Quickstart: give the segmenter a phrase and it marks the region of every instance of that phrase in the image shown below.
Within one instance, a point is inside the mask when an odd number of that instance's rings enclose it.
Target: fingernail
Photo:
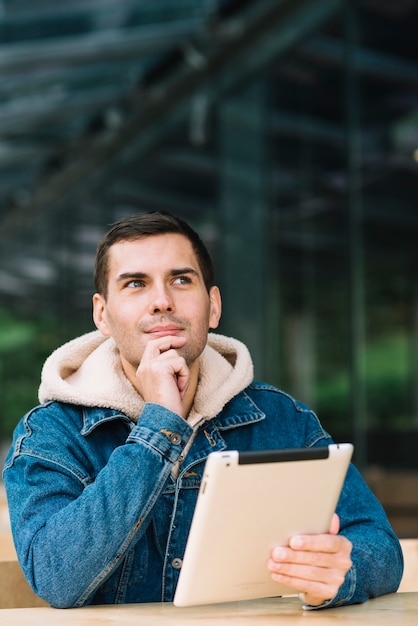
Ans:
[[[295,536],[297,537],[292,537],[290,541],[290,545],[291,547],[296,549],[304,547],[303,546],[303,541],[301,537]]]
[[[286,556],[286,551],[282,548],[279,547],[274,549],[274,558],[277,560],[284,560]]]

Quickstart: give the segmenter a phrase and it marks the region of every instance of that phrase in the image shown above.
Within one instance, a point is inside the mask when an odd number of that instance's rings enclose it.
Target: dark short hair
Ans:
[[[94,274],[95,290],[105,298],[107,297],[109,267],[108,266],[108,251],[115,244],[122,241],[132,241],[150,236],[175,233],[185,236],[190,242],[195,253],[203,278],[205,286],[208,292],[214,283],[214,274],[212,261],[208,251],[197,232],[185,221],[167,212],[142,212],[127,217],[116,222],[100,242],[97,249]]]

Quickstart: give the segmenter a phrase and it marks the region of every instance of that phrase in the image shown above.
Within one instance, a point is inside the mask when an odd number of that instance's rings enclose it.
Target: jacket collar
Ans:
[[[127,423],[132,429],[134,426],[134,422],[126,415],[117,410],[98,407],[83,407],[83,426],[80,432],[83,436],[87,436],[100,425],[113,420],[119,419]]]
[[[44,364],[39,395],[40,402],[54,401],[85,407],[109,409],[130,417],[133,422],[137,421],[143,409],[144,401],[124,374],[118,349],[112,338],[104,338],[97,330],[68,342],[53,352]],[[193,410],[195,414],[189,416],[188,421],[192,427],[198,424],[204,415],[208,420],[219,414],[225,405],[251,382],[253,377],[253,364],[247,347],[236,339],[209,332],[207,344],[199,358],[199,383],[194,400]]]
[[[245,391],[243,391],[234,397],[226,406],[216,419],[219,430],[225,430],[253,422],[259,421],[265,418],[265,414],[256,404]]]
[[[234,397],[219,414],[216,418],[216,423],[219,430],[226,430],[253,422],[259,421],[265,418],[265,414],[254,402],[244,390]],[[124,420],[132,429],[135,423],[126,415],[117,410],[111,409],[92,407],[94,408],[85,407],[83,410],[83,426],[80,433],[84,436],[89,435],[95,428],[104,423],[117,419]]]

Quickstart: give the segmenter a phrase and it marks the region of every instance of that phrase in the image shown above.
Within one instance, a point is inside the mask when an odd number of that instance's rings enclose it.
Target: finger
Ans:
[[[140,365],[139,371],[146,369],[154,375],[158,381],[162,381],[162,376],[167,375],[175,379],[179,391],[183,390],[189,381],[190,376],[190,372],[185,360],[181,355],[180,357],[177,351],[173,349],[170,349],[165,352],[160,353],[156,358],[150,360],[148,363]]]
[[[296,550],[314,550],[318,549],[319,541],[322,545],[323,538],[327,537],[327,534],[313,534],[311,535],[306,535],[296,536],[290,539],[289,546]],[[334,512],[330,523],[329,536],[337,536],[340,529],[340,523],[339,516]],[[334,544],[333,540],[325,540],[328,547],[327,551],[332,551],[332,547]]]
[[[340,535],[326,535],[292,537],[289,547],[277,547],[272,551],[271,558],[277,563],[288,563],[314,565],[318,567],[333,567],[337,562],[339,567],[350,569],[351,563],[351,556],[352,544],[348,539]]]
[[[278,572],[277,571],[271,572],[271,576],[274,581],[288,586],[292,588],[297,592],[304,595],[304,600],[307,604],[316,605],[322,604],[326,600],[335,596],[344,580],[344,573],[339,571],[334,571],[323,568],[313,568],[293,566]]]
[[[183,397],[188,385],[190,378],[190,373],[188,368],[186,364],[184,362],[183,365],[176,375],[177,377],[177,385],[182,398]]]
[[[171,349],[175,350],[179,348],[183,347],[187,340],[185,337],[172,335],[168,335],[163,337],[155,339],[151,339],[148,343],[144,351],[144,353],[148,358],[152,358],[166,352]]]
[[[303,551],[290,549],[286,551],[275,549],[271,556],[272,561],[278,566],[278,569],[283,569],[283,565],[287,569],[292,565],[303,566],[326,567],[330,567],[333,563],[339,550],[335,548],[331,551],[327,551],[323,550],[319,551],[311,550],[312,551],[304,550]]]
[[[339,516],[335,513],[334,512],[331,522],[329,532],[332,535],[336,535],[339,533],[340,527],[340,523]]]
[[[272,579],[277,582],[291,587],[301,594],[306,594],[305,601],[308,604],[315,605],[320,604],[326,600],[335,596],[339,589],[345,578],[346,568],[330,568],[325,566],[303,565],[290,564],[286,563],[278,564],[273,562],[269,562],[269,567]]]
[[[303,565],[284,563],[280,564],[272,563],[269,568],[273,579],[282,582],[286,584],[290,584],[302,591],[308,591],[311,584],[332,585],[338,583],[339,586],[344,581],[344,573],[338,569],[318,566],[311,564]]]
[[[344,536],[332,534],[321,534],[303,535],[292,537],[289,542],[289,547],[296,552],[317,552],[332,553],[339,552],[348,540]]]

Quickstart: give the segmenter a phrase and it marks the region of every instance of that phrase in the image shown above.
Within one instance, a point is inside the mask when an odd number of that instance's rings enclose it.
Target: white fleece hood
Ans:
[[[106,338],[98,331],[94,331],[70,341],[53,352],[44,364],[39,391],[39,401],[43,403],[51,400],[91,407],[112,408],[122,412],[137,422],[145,403],[124,374],[116,345],[112,338]],[[209,419],[217,415],[229,400],[246,387],[253,380],[253,364],[248,350],[244,344],[235,339],[211,333],[208,336],[208,342],[200,358],[199,382],[192,410],[188,419],[192,426],[204,419]]]

